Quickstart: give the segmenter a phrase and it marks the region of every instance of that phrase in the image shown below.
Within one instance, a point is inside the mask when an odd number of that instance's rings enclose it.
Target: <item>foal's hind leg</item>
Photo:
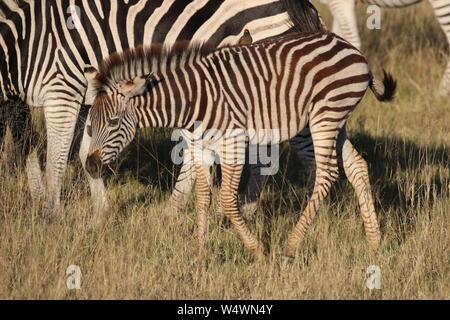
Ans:
[[[288,239],[284,252],[284,255],[288,258],[294,258],[299,244],[304,238],[318,210],[319,205],[329,193],[332,183],[338,178],[338,167],[336,147],[338,134],[341,127],[335,123],[331,122],[311,126],[311,133],[314,144],[315,152],[316,174],[314,188],[308,204],[302,213],[299,220]]]
[[[344,142],[343,143],[342,151],[340,156],[346,176],[355,190],[357,196],[364,225],[367,239],[369,246],[372,250],[376,250],[379,247],[381,236],[378,224],[370,183],[367,163],[357,151],[347,138],[345,128],[338,139]]]
[[[377,221],[373,198],[371,191],[368,169],[367,164],[348,139],[344,128],[339,135],[337,152],[338,154],[338,159],[342,164],[346,175],[349,181],[352,185],[357,195],[361,213],[364,223],[368,242],[371,249],[375,249],[379,246],[380,240],[380,233]],[[301,133],[291,140],[291,143],[297,156],[306,169],[308,177],[308,185],[311,192],[314,186],[315,169],[314,148],[309,128],[305,128]]]

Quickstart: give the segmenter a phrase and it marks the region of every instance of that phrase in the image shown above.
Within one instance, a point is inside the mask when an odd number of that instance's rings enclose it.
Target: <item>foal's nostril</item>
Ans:
[[[87,157],[86,164],[86,169],[89,174],[94,177],[98,177],[100,174],[102,162],[101,161],[101,155],[100,150],[96,150]]]

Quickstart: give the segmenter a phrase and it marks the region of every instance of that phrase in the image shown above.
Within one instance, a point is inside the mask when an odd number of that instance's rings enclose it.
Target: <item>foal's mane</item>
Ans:
[[[162,44],[155,44],[148,46],[140,46],[117,53],[114,53],[100,63],[99,72],[95,79],[97,88],[110,84],[117,84],[122,82],[131,80],[137,76],[142,76],[143,66],[151,67],[155,61],[157,65],[159,65],[182,58],[186,58],[186,60],[196,59],[200,59],[215,52],[230,48],[238,47],[243,45],[230,45],[217,48],[207,42],[201,43],[186,41],[176,42],[173,46],[169,46]],[[329,32],[322,30],[317,31],[313,31],[293,33],[286,34],[282,36],[273,37],[255,42],[254,45],[259,45],[285,39],[293,38],[316,34],[324,34]]]
[[[107,84],[109,80],[115,81],[121,77],[126,76],[132,73],[135,67],[144,64],[152,65],[150,63],[156,60],[160,63],[167,61],[184,57],[190,57],[201,58],[215,51],[217,49],[208,43],[192,43],[189,41],[180,41],[182,42],[177,42],[172,46],[168,46],[161,44],[155,44],[148,46],[140,46],[118,53],[114,53],[100,63],[99,70],[99,74],[96,78],[100,85],[103,84]]]

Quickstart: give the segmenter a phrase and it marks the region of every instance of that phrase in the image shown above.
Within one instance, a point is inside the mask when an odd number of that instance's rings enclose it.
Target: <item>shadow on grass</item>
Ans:
[[[437,198],[448,196],[449,177],[445,175],[439,175],[434,172],[426,173],[422,172],[430,165],[448,169],[449,159],[448,149],[444,147],[420,146],[414,142],[392,137],[383,137],[375,138],[365,133],[350,134],[352,142],[368,163],[370,178],[374,191],[377,210],[382,227],[385,221],[384,212],[391,211],[396,213],[395,222],[399,229],[406,233],[414,228],[414,222],[420,207],[426,205],[431,206]],[[126,183],[130,177],[145,185],[151,185],[163,192],[171,192],[180,168],[171,161],[171,152],[177,142],[170,140],[170,130],[143,130],[119,159],[105,175],[105,180],[111,182]],[[280,170],[276,176],[270,178],[260,203],[266,225],[270,226],[272,216],[285,212],[295,212],[297,216],[305,206],[307,200],[306,175],[301,165],[295,157],[288,146],[284,145],[281,149]],[[35,139],[35,134],[26,133],[30,125],[30,118],[26,108],[15,107],[26,111],[6,119],[2,113],[3,123],[8,123],[12,128],[14,140],[21,146],[21,152],[26,153],[29,149],[28,144]],[[330,203],[354,197],[353,189],[345,179],[340,179],[334,186],[330,198]],[[76,138],[71,150],[72,161],[78,158],[78,152],[84,123],[88,109],[83,107],[77,127]],[[241,181],[240,192],[242,195],[249,175],[245,170]],[[215,185],[220,179],[220,169],[216,169]],[[0,138],[3,138],[4,126],[0,125]]]
[[[426,166],[448,167],[449,159],[448,151],[445,147],[421,146],[413,142],[396,138],[384,137],[376,138],[364,133],[351,135],[352,142],[368,163],[370,178],[380,222],[382,229],[386,221],[385,212],[394,212],[394,225],[401,233],[398,239],[404,239],[407,233],[415,228],[416,216],[420,207],[425,205],[432,206],[436,199],[448,195],[448,177],[436,174],[421,174]],[[130,175],[143,184],[155,186],[163,191],[171,192],[180,168],[172,163],[170,153],[176,142],[170,141],[170,133],[166,130],[153,130],[140,134],[120,159],[116,168],[116,180],[119,184]],[[274,216],[288,212],[296,212],[294,220],[306,205],[309,194],[306,185],[306,173],[288,146],[284,145],[281,149],[280,170],[278,174],[270,178],[260,202],[266,234],[266,241],[270,241],[271,220]],[[354,191],[342,173],[341,178],[334,186],[329,198],[329,203],[333,204],[337,201],[356,199]],[[244,171],[240,187],[240,195],[244,192],[249,175],[248,171]],[[220,168],[216,168],[215,185],[219,186],[220,176]]]
[[[350,135],[351,141],[367,162],[369,167],[369,172],[376,209],[382,230],[386,222],[385,212],[396,213],[388,217],[394,221],[394,226],[400,233],[398,237],[399,241],[403,241],[408,233],[414,229],[419,209],[424,206],[431,207],[437,199],[449,196],[448,191],[450,179],[448,174],[438,175],[434,169],[429,172],[423,171],[429,166],[435,166],[445,170],[449,165],[449,156],[447,148],[430,146],[423,147],[413,142],[395,138],[386,137],[376,138],[364,133]],[[275,215],[285,212],[295,212],[294,223],[308,201],[308,190],[306,184],[306,172],[288,147],[284,147],[285,151],[280,161],[281,167],[279,174],[271,179],[266,187],[269,191],[265,193],[260,201],[267,232],[270,232],[266,236],[270,239],[271,224]],[[354,191],[352,187],[345,177],[341,168],[340,178],[334,185],[328,199],[330,204],[356,199]],[[294,190],[290,185],[296,186]]]

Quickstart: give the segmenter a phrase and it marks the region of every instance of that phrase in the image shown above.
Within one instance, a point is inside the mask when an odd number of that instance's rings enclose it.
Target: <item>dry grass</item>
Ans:
[[[270,249],[271,255],[267,262],[255,263],[244,250],[240,240],[223,216],[211,213],[208,255],[202,258],[197,255],[197,245],[193,235],[195,215],[193,198],[185,215],[167,216],[163,205],[169,194],[175,170],[168,155],[171,145],[163,131],[143,132],[124,157],[117,174],[108,174],[108,193],[114,205],[113,217],[102,230],[89,230],[89,193],[78,161],[73,161],[68,172],[63,196],[64,208],[58,221],[47,225],[41,220],[39,207],[32,206],[27,188],[26,176],[19,160],[15,165],[4,153],[0,165],[0,298],[13,299],[23,298],[78,299],[105,298],[170,299],[176,298],[237,299],[416,299],[449,299],[449,248],[450,176],[448,155],[450,120],[449,99],[434,96],[445,61],[447,51],[427,3],[403,11],[390,11],[383,15],[383,29],[379,31],[363,30],[364,50],[377,74],[382,65],[399,79],[399,91],[397,101],[390,105],[381,105],[369,94],[350,121],[350,138],[368,161],[383,235],[382,248],[375,256],[368,255],[364,232],[353,192],[347,181],[340,181],[333,189],[332,195],[321,209],[293,265],[286,269],[280,268],[279,255],[287,235],[306,200],[304,175],[286,147],[283,153],[283,167],[264,192],[257,218],[249,224]],[[83,274],[81,290],[67,290],[65,269],[72,264],[80,266]],[[382,273],[382,289],[370,291],[366,287],[366,268],[373,264],[380,266]]]

